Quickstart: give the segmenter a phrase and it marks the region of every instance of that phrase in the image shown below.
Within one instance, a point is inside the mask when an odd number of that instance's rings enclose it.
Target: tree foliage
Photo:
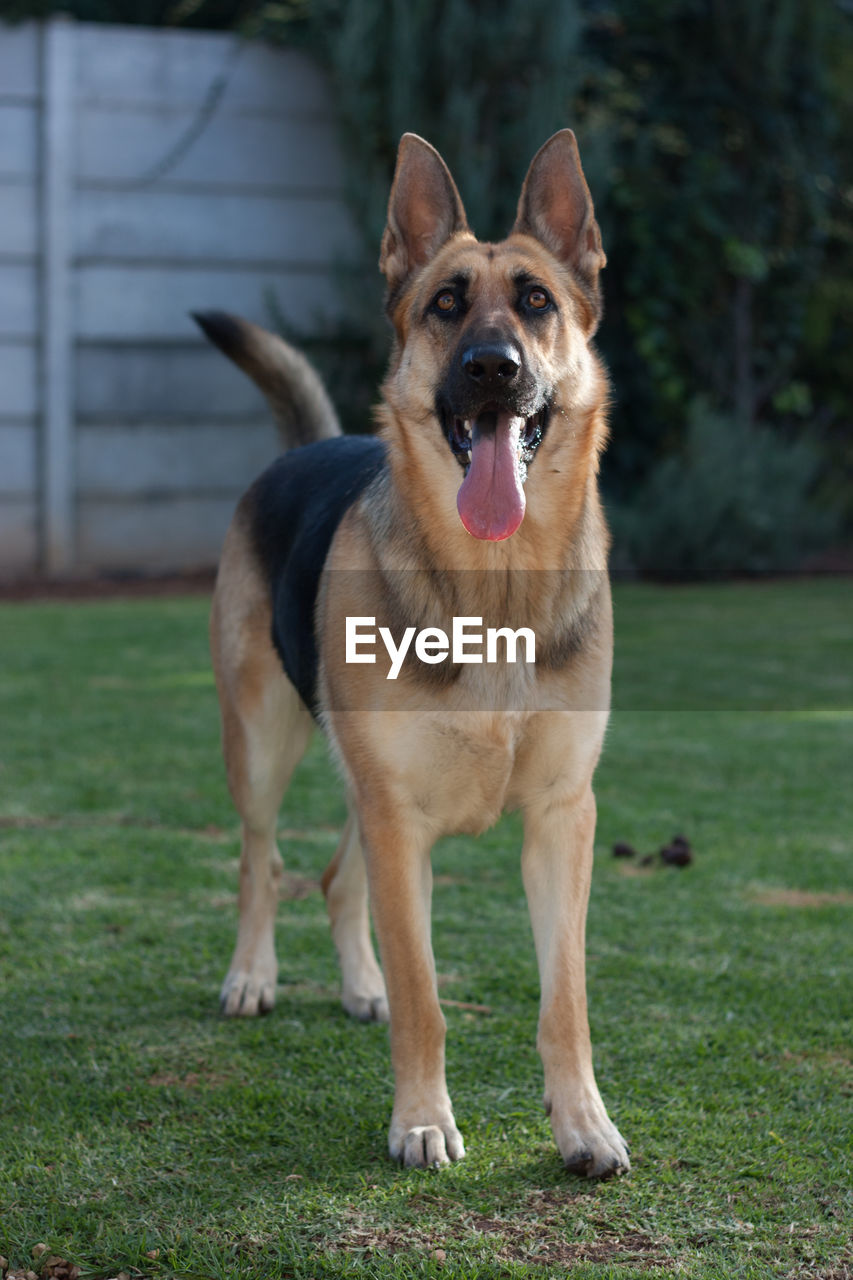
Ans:
[[[607,314],[600,338],[615,386],[614,439],[603,473],[610,497],[625,507],[669,457],[695,475],[708,434],[687,425],[715,414],[729,441],[740,440],[745,472],[777,449],[776,469],[789,474],[797,440],[808,435],[823,465],[806,469],[815,483],[789,487],[786,498],[802,505],[795,521],[803,549],[827,521],[813,509],[813,497],[853,508],[848,482],[841,478],[853,412],[853,361],[828,360],[824,352],[850,346],[853,292],[838,277],[853,262],[853,172],[838,129],[845,112],[853,115],[849,71],[850,17],[831,0],[742,0],[645,0],[645,4],[542,0],[310,0],[306,25],[307,42],[330,68],[349,160],[350,198],[364,237],[363,272],[356,273],[356,331],[374,334],[362,363],[376,370],[377,284],[369,288],[397,139],[407,129],[420,132],[439,148],[456,176],[475,231],[490,238],[507,231],[527,162],[544,139],[567,122],[575,127],[610,258],[604,281]],[[788,534],[781,530],[775,565],[797,557]]]
[[[613,446],[607,456],[603,480],[611,498],[625,507],[666,458],[698,466],[696,417],[733,424],[727,434],[764,458],[777,441],[781,456],[801,437],[812,441],[818,499],[843,511],[853,531],[853,359],[853,155],[845,144],[853,129],[853,13],[847,0],[643,0],[279,0],[65,0],[61,7],[84,17],[242,25],[243,30],[306,47],[327,66],[337,105],[348,168],[348,194],[364,246],[358,259],[340,265],[349,316],[314,352],[347,390],[346,421],[362,427],[387,349],[376,260],[397,141],[409,129],[436,144],[457,178],[473,229],[482,237],[502,236],[510,226],[525,166],[547,135],[568,123],[576,129],[610,260],[604,279],[606,314],[600,340],[614,383]],[[52,7],[51,0],[10,0],[19,10]]]
[[[624,19],[600,25],[591,33],[599,71],[591,76],[583,106],[585,115],[604,119],[613,140],[613,163],[605,203],[611,269],[608,274],[609,326],[606,336],[618,388],[625,384],[634,394],[624,407],[629,466],[627,477],[680,440],[686,419],[685,408],[699,393],[717,410],[749,423],[762,419],[785,424],[813,409],[812,389],[797,382],[807,304],[824,265],[828,227],[827,192],[834,180],[836,132],[824,65],[828,6],[795,0],[771,6],[755,0],[734,6],[700,0],[648,0]]]

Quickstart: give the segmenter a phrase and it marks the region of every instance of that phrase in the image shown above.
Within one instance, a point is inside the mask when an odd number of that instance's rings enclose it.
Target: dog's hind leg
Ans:
[[[324,874],[322,883],[330,919],[332,935],[338,953],[342,976],[342,1003],[347,1012],[362,1021],[388,1021],[388,1007],[385,983],[373,950],[370,933],[366,868],[355,815],[350,813],[336,853]]]
[[[275,917],[283,864],[276,842],[276,821],[284,791],[311,735],[311,719],[279,668],[274,689],[268,690],[263,706],[250,716],[231,707],[223,711],[225,757],[232,794],[242,820],[240,867],[238,937],[231,963],[221,990],[221,1010],[228,1016],[250,1016],[270,1010],[274,1005],[277,974],[274,934]]]
[[[231,963],[221,990],[221,1010],[228,1016],[253,1016],[273,1008],[277,976],[274,929],[282,862],[276,843],[276,820],[285,788],[308,743],[312,727],[311,716],[286,676],[271,641],[270,610],[265,590],[245,559],[245,544],[238,525],[234,525],[226,540],[211,617],[211,640],[222,718],[223,744],[229,787],[242,821],[238,938]]]

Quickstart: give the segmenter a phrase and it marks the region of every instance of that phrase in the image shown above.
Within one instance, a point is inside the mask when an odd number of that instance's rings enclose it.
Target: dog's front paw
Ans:
[[[229,970],[220,991],[220,1010],[227,1017],[252,1017],[268,1012],[274,1007],[276,986],[276,972],[265,967],[257,967],[251,970],[236,968]]]
[[[630,1171],[629,1148],[609,1118],[601,1100],[596,1098],[573,1108],[550,1107],[546,1098],[545,1111],[550,1113],[552,1128],[557,1145],[566,1167],[569,1171],[583,1177],[604,1179]]]
[[[389,1146],[391,1156],[408,1168],[426,1168],[443,1166],[463,1158],[465,1154],[464,1143],[452,1117],[439,1124],[414,1125],[408,1128],[392,1124]]]

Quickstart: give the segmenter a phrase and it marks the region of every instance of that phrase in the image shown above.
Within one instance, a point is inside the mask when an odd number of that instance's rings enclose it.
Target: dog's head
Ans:
[[[606,260],[572,130],[556,133],[534,157],[522,188],[515,225],[508,238],[499,244],[479,243],[471,232],[454,180],[438,153],[422,139],[409,133],[401,141],[379,264],[388,282],[388,309],[396,334],[395,352],[384,390],[393,417],[401,424],[417,424],[418,446],[442,453],[441,465],[458,486],[457,508],[464,527],[476,538],[499,542],[514,533],[524,517],[528,474],[540,452],[561,454],[570,435],[579,436],[579,420],[607,397],[602,368],[588,345],[600,318],[598,275]]]

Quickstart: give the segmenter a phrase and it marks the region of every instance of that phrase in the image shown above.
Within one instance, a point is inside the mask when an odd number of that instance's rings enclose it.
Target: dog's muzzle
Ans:
[[[496,406],[489,406],[478,414],[465,418],[442,411],[440,415],[444,432],[450,446],[466,474],[472,459],[472,444],[474,427],[479,423],[481,429],[488,429],[487,418],[491,416],[496,420],[498,412]],[[543,438],[549,418],[549,406],[545,405],[535,413],[523,418],[523,428],[519,434],[519,461],[524,470],[522,482],[526,479],[526,470]]]
[[[548,426],[550,397],[527,365],[522,352],[512,338],[489,332],[467,342],[458,350],[438,399],[437,409],[443,432],[465,475],[456,499],[461,522],[472,536],[491,542],[509,537],[520,525],[525,509],[524,485],[529,467]]]

